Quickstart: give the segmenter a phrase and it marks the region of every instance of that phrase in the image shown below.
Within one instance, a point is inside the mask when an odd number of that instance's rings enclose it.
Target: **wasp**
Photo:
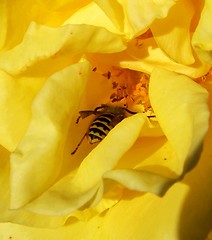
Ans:
[[[81,111],[79,112],[80,116],[78,118],[76,122],[78,125],[79,120],[87,117],[91,115],[95,115],[96,117],[91,123],[87,131],[82,138],[75,149],[71,154],[75,154],[85,137],[87,137],[90,144],[97,143],[101,141],[105,138],[112,128],[113,128],[126,117],[126,112],[130,114],[136,114],[137,112],[130,111],[130,110],[124,107],[118,106],[111,106],[106,104],[102,104],[102,105],[97,107],[93,110],[87,110]]]

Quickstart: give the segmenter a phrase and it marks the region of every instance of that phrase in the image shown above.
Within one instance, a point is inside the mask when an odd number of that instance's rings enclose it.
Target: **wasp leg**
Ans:
[[[81,117],[83,119],[93,114],[95,115],[97,113],[93,110],[83,110],[85,111],[81,111],[79,112],[80,116],[77,118],[76,123],[77,125]]]
[[[94,111],[94,112],[98,112],[99,109],[104,109],[108,107],[106,104],[102,104],[102,105],[95,108]]]
[[[77,124],[78,124],[81,117],[81,115],[77,118],[76,123]]]
[[[71,155],[74,155],[80,146],[84,139],[87,135],[87,131],[83,136],[79,143],[78,144],[73,152],[71,152]]]
[[[124,110],[131,114],[136,114],[138,112],[134,112],[126,108],[123,108]]]

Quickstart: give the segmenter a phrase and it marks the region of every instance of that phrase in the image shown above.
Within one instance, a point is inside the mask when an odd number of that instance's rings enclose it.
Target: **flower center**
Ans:
[[[128,69],[123,69],[116,67],[109,67],[108,72],[101,74],[105,77],[111,82],[111,87],[110,102],[107,104],[115,104],[123,106],[126,106],[130,108],[134,106],[135,105],[141,104],[144,112],[151,111],[152,111],[148,93],[149,85],[149,75],[145,73]]]

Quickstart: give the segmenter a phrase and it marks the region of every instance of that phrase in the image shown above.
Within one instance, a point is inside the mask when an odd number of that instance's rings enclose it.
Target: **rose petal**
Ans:
[[[89,2],[89,0],[79,1],[78,2],[72,1],[65,1],[67,0],[62,1],[52,0],[51,2],[48,0],[42,0],[44,1],[36,0],[37,1],[29,0],[28,1],[22,0],[16,1],[11,4],[11,2],[3,0],[1,3],[1,9],[4,14],[1,14],[1,23],[4,24],[2,31],[6,31],[7,35],[5,37],[5,46],[7,50],[12,48],[21,42],[26,31],[31,22],[34,21],[38,23],[54,27],[58,27],[71,15],[76,11]]]
[[[6,29],[7,23],[7,15],[6,4],[6,0],[2,0],[0,3],[0,14],[1,18],[0,25],[0,49],[2,48],[5,42],[7,31],[6,32],[7,27]]]
[[[23,77],[25,76],[17,77],[12,77],[4,72],[0,70],[0,87],[1,91],[0,98],[0,110],[1,114],[0,123],[0,144],[10,151],[13,151],[23,136],[28,126],[31,116],[31,104],[43,84],[45,79],[41,77]]]
[[[194,63],[188,66],[183,64],[177,63],[169,58],[157,45],[154,38],[149,38],[141,41],[141,45],[140,47],[136,45],[135,40],[131,42],[126,52],[132,57],[131,61],[127,62],[126,59],[128,58],[123,58],[120,65],[123,67],[129,67],[131,70],[134,65],[134,69],[142,71],[151,73],[155,67],[166,69],[170,71],[181,73],[195,78],[199,77],[207,73],[211,66],[201,61],[198,57],[194,55],[195,59]]]
[[[76,109],[80,98],[84,89],[86,80],[90,70],[90,65],[85,61],[71,66],[55,74],[49,78],[41,91],[34,101],[32,108],[32,119],[28,129],[24,137],[11,157],[11,208],[18,208],[25,204],[40,194],[54,182],[58,176],[62,162],[62,157],[63,147],[70,120]]]
[[[85,25],[68,25],[57,28],[53,28],[41,25],[35,23],[31,23],[26,33],[22,42],[18,45],[12,49],[4,52],[0,56],[0,68],[7,72],[11,74],[18,74],[27,70],[27,68],[37,62],[51,57],[56,55],[59,51],[62,52],[67,51],[73,55],[82,54],[85,52],[97,52],[108,53],[121,51],[125,49],[125,45],[121,36],[112,33],[103,28],[93,26]],[[51,41],[44,41],[44,39],[51,39]],[[83,37],[81,36],[83,31]]]
[[[124,20],[124,15],[122,7],[118,1],[109,1],[95,0],[95,3],[99,5],[99,6],[105,13],[108,17],[113,23],[119,31],[123,31],[124,29],[124,23],[123,18]]]
[[[165,18],[169,10],[175,3],[175,1],[169,0],[164,0],[159,2],[151,0],[147,1],[140,1],[136,0],[132,1],[108,1],[96,0],[95,2],[100,6],[105,13],[119,30],[125,32],[126,38],[130,39],[146,31],[149,26],[155,19],[160,18]]]
[[[150,86],[149,90],[150,100],[160,125],[178,158],[174,168],[176,173],[180,175],[183,171],[187,171],[196,161],[199,157],[202,147],[201,145],[208,128],[208,120],[209,116],[208,105],[208,94],[206,90],[186,76],[181,75],[161,69],[155,69],[152,74],[150,80]]]
[[[108,64],[121,67],[148,73],[151,74],[154,68],[162,68],[179,73],[184,74],[193,78],[197,78],[202,76],[206,74],[209,70],[211,68],[211,64],[208,64],[202,61],[196,56],[194,55],[195,59],[195,63],[189,66],[182,64],[177,63],[169,58],[157,45],[154,38],[148,38],[140,42],[136,39],[130,42],[126,51],[121,52],[108,55],[104,54],[97,54],[89,55],[90,58],[103,64]]]
[[[160,48],[170,57],[175,61],[182,64],[188,65],[193,64],[195,60],[192,53],[191,43],[190,38],[191,38],[190,33],[190,26],[192,18],[194,14],[194,8],[191,1],[184,0],[180,0],[182,1],[177,1],[175,5],[171,8],[166,18],[157,20],[156,19],[150,27],[156,41]]]
[[[118,170],[113,170],[105,173],[104,177],[107,178],[114,180],[118,182],[128,188],[128,189],[143,192],[151,192],[159,195],[164,193],[165,191],[168,187],[173,181],[162,176],[147,172],[130,169],[116,169]]]
[[[160,198],[152,194],[147,194],[135,193],[131,191],[126,191],[121,201],[103,214],[92,218],[88,221],[74,221],[71,219],[63,227],[52,229],[29,227],[17,224],[5,223],[0,223],[0,238],[3,240],[8,240],[10,237],[24,240],[27,239],[34,240],[41,239],[50,239],[52,240],[65,239],[70,236],[74,239],[90,239],[94,240],[105,239],[165,239],[205,239],[211,228],[212,196],[211,188],[212,182],[211,173],[212,169],[211,154],[211,146],[212,132],[211,126],[206,137],[206,143],[198,165],[190,172],[186,176],[184,181],[173,185],[164,197]],[[211,87],[208,83],[208,89],[211,94]],[[210,109],[212,105],[210,98]],[[211,120],[209,125],[212,126]]]
[[[39,198],[28,205],[27,209],[41,213],[59,215],[67,214],[81,207],[90,200],[97,203],[101,200],[103,192],[102,179],[103,174],[115,167],[117,163],[123,155],[135,142],[139,135],[143,125],[144,121],[141,114],[137,114],[125,119],[117,125],[97,147],[85,158],[74,176],[73,173],[69,174],[59,181]]]
[[[200,19],[197,27],[192,39],[192,44],[194,47],[199,56],[205,61],[211,64],[212,64],[212,31],[211,27],[212,17],[212,4],[211,0],[205,0],[205,4],[201,14],[201,18]]]
[[[172,169],[175,164],[177,160],[176,156],[173,152],[173,150],[166,138],[164,137],[150,137],[140,138],[136,143],[123,157],[117,165],[115,169],[132,169],[142,172],[151,174],[155,174],[168,179],[176,179],[178,176]]]
[[[105,28],[109,31],[114,33],[121,34],[121,33],[114,25],[108,17],[96,3],[92,2],[91,3],[81,8],[68,18],[63,24],[63,25],[70,24],[86,24]]]
[[[9,161],[10,153],[2,147],[0,147],[0,154],[1,158],[0,163],[0,192],[1,196],[0,201],[0,222],[11,222],[30,226],[39,227],[45,227],[54,228],[60,226],[62,226],[65,222],[67,217],[55,217],[53,218],[49,216],[35,214],[31,212],[23,210],[19,210],[15,211],[9,209],[10,197],[9,187],[10,185],[10,168]],[[0,239],[2,239],[1,236],[1,232],[0,235]]]

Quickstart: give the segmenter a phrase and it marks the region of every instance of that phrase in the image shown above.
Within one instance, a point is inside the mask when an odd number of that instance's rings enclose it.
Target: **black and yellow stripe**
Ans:
[[[96,118],[92,123],[89,129],[88,135],[88,139],[90,143],[94,143],[99,142],[105,138],[109,132],[113,127],[114,126],[110,124],[113,120],[116,115],[112,113],[105,113]]]

